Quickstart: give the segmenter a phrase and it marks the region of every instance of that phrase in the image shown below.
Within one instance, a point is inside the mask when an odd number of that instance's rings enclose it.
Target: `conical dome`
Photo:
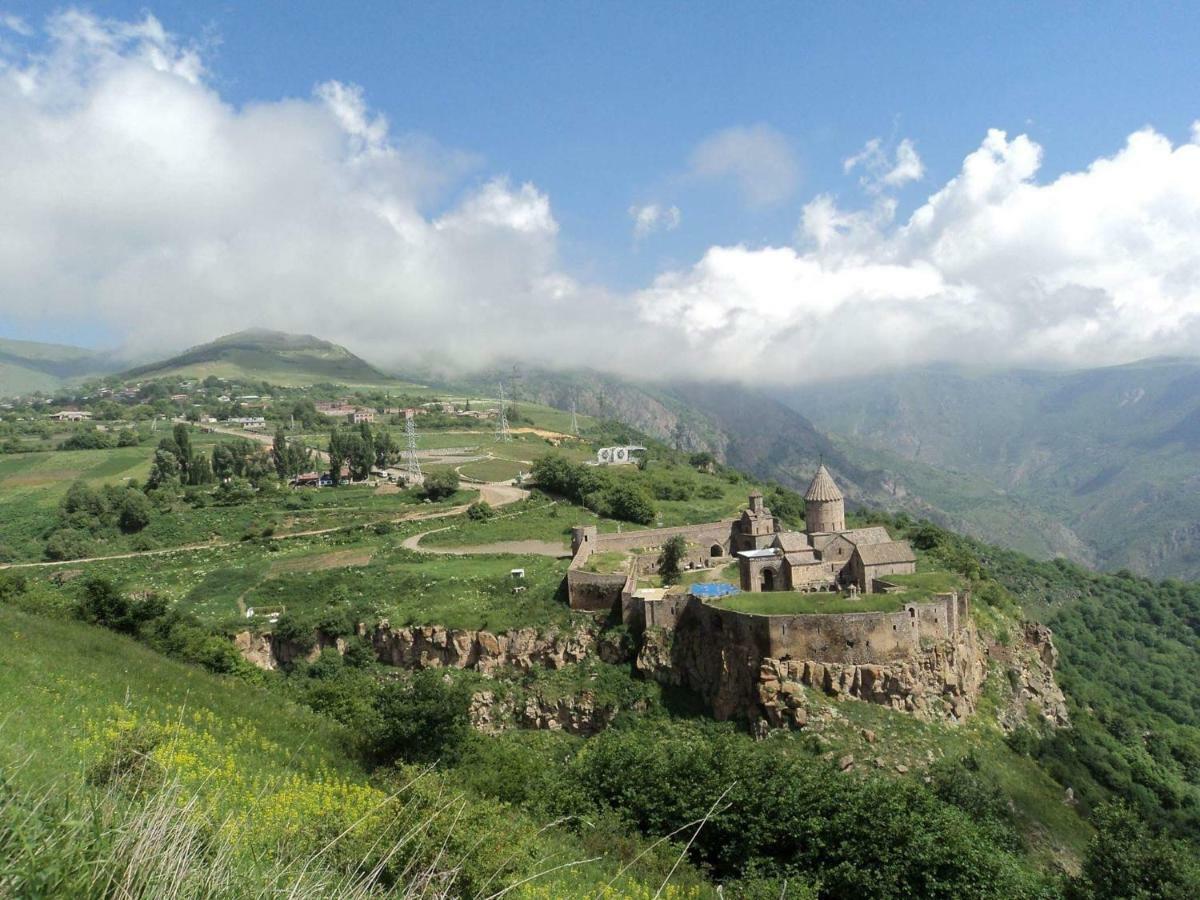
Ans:
[[[805,501],[815,502],[840,501],[844,499],[842,494],[825,466],[821,463],[804,497]]]

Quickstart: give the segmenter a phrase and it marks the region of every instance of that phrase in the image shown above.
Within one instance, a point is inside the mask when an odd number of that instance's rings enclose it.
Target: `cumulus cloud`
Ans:
[[[681,212],[677,206],[666,206],[654,203],[643,205],[634,205],[629,208],[629,214],[634,223],[633,232],[635,239],[642,239],[657,231],[670,231],[676,229],[681,222]]]
[[[688,173],[693,177],[704,180],[731,180],[748,207],[763,208],[781,204],[793,195],[799,183],[799,167],[790,145],[784,136],[764,123],[746,127],[732,127],[718,132],[704,139],[691,154]]]
[[[801,229],[809,249],[712,247],[692,269],[664,274],[637,296],[643,316],[664,328],[678,322],[687,343],[741,368],[744,375],[759,365],[774,379],[817,378],[936,360],[970,363],[1090,364],[1200,349],[1200,146],[1193,142],[1177,145],[1150,128],[1133,134],[1119,152],[1045,184],[1035,182],[1043,151],[1030,137],[993,130],[964,161],[960,172],[901,223],[892,222],[895,204],[885,202],[867,211],[843,211],[826,195],[805,206]]]
[[[143,351],[172,350],[255,324],[338,339],[383,365],[439,361],[467,366],[517,354],[526,360],[592,366],[642,377],[716,375],[782,383],[926,362],[1089,364],[1200,350],[1200,126],[1180,145],[1149,128],[1133,134],[1117,152],[1049,181],[1038,181],[1043,151],[1030,137],[991,130],[951,178],[902,220],[889,190],[919,178],[922,166],[913,144],[866,146],[847,168],[876,183],[864,208],[846,208],[828,194],[804,204],[793,245],[710,247],[691,265],[662,273],[642,290],[622,293],[574,278],[559,259],[559,227],[550,198],[535,185],[481,172],[479,158],[401,131],[372,109],[362,89],[331,80],[306,97],[233,106],[213,86],[200,48],[180,42],[151,17],[123,24],[72,11],[47,20],[37,51],[0,49],[0,317],[12,321],[107,325]],[[736,129],[706,141],[693,160],[697,174],[735,178],[758,203],[774,202],[796,188],[789,152],[758,155],[770,176],[758,185],[750,148],[778,145],[768,130]],[[676,209],[631,209],[635,232],[675,227]]]
[[[866,142],[862,150],[843,161],[843,169],[847,174],[857,168],[861,170],[860,184],[869,191],[876,192],[891,188],[898,188],[910,182],[920,180],[924,175],[924,166],[912,140],[907,138],[901,140],[897,146],[893,156],[889,157],[880,138],[874,138]]]
[[[580,290],[556,267],[557,224],[548,198],[532,184],[513,184],[500,175],[462,184],[479,161],[418,136],[395,134],[385,118],[371,111],[360,88],[334,81],[317,86],[310,98],[232,106],[209,84],[200,51],[177,41],[152,17],[126,24],[72,11],[47,20],[44,50],[0,62],[0,314],[11,319],[109,323],[141,353],[177,349],[251,324],[308,332],[343,340],[383,363],[452,351],[459,363],[522,350],[534,325],[560,317],[586,327],[588,305],[576,310],[570,300]],[[459,199],[444,206],[448,186]]]

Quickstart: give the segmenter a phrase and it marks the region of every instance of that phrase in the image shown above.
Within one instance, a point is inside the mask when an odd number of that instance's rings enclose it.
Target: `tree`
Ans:
[[[687,544],[685,538],[681,535],[675,535],[666,541],[659,556],[659,572],[664,584],[674,584],[679,581],[681,574],[681,563],[687,553]]]
[[[441,672],[432,669],[416,672],[409,681],[391,681],[381,689],[375,700],[376,723],[369,736],[370,749],[380,761],[405,760],[411,762],[451,761],[459,755],[470,734],[468,714],[470,695],[466,687],[457,682],[445,683]]]
[[[350,449],[344,432],[339,427],[335,427],[331,430],[328,446],[329,468],[331,482],[335,487],[341,484],[341,472],[348,459]]]
[[[285,479],[293,474],[290,470],[291,458],[284,429],[281,423],[277,428],[274,436],[271,453],[273,463],[280,479]]]
[[[215,479],[208,457],[200,451],[194,451],[189,466],[189,485],[204,485],[211,484]]]
[[[1098,831],[1088,846],[1080,876],[1072,886],[1071,894],[1075,897],[1102,900],[1121,898],[1132,900],[1184,900],[1200,896],[1200,867],[1193,850],[1181,842],[1152,834],[1145,824],[1129,807],[1119,804],[1107,804],[1099,808],[1093,819]]]
[[[190,482],[190,465],[192,457],[192,450],[190,438],[190,425],[179,423],[173,427],[173,436],[178,449],[178,455],[181,481],[186,484]]]
[[[452,470],[441,470],[425,476],[424,482],[422,486],[422,493],[424,497],[432,501],[440,500],[450,496],[458,489],[458,477]]]
[[[134,533],[142,530],[150,523],[152,516],[152,505],[144,493],[133,490],[125,490],[120,500],[118,508],[118,525],[124,533]]]
[[[212,452],[212,470],[215,476],[223,480],[228,478],[235,474],[235,462],[233,454],[229,447],[224,443],[215,445]]]
[[[165,449],[157,449],[147,482],[147,489],[151,490],[167,485],[179,483],[179,461],[175,454]]]

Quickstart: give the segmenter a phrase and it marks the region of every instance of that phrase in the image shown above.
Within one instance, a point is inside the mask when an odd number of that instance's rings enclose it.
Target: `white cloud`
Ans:
[[[789,143],[783,135],[763,123],[746,127],[732,127],[709,136],[696,147],[690,158],[689,173],[692,177],[708,180],[721,179],[733,180],[745,204],[753,209],[778,205],[792,196],[799,182],[799,168]]]
[[[0,28],[11,31],[24,37],[32,36],[33,30],[23,18],[14,14],[0,12]]]
[[[657,231],[670,231],[676,229],[681,222],[681,212],[677,206],[665,206],[655,203],[640,206],[636,205],[629,208],[629,214],[634,223],[633,233],[635,239],[642,239]]]
[[[878,192],[888,188],[898,188],[910,182],[920,180],[924,175],[924,167],[912,141],[907,138],[901,140],[897,146],[893,157],[889,158],[881,138],[874,138],[866,142],[861,151],[843,161],[843,169],[847,174],[857,168],[864,172],[859,181],[868,191]]]
[[[903,221],[887,189],[916,178],[921,164],[911,143],[856,155],[850,168],[879,182],[864,209],[847,209],[825,194],[804,205],[795,247],[710,247],[693,265],[662,273],[644,290],[622,293],[583,283],[564,270],[558,255],[559,226],[549,197],[534,185],[477,173],[479,160],[418,135],[398,134],[355,86],[329,81],[309,97],[231,106],[211,84],[199,49],[178,43],[154,18],[119,24],[71,12],[48,19],[45,51],[0,52],[0,318],[109,326],[144,350],[174,349],[252,325],[312,332],[338,340],[385,364],[431,360],[473,364],[504,355],[606,368],[640,376],[715,375],[790,382],[940,360],[976,363],[1079,364],[1117,362],[1151,354],[1200,352],[1200,129],[1179,146],[1150,128],[1133,134],[1117,153],[1043,183],[1037,180],[1043,150],[1027,136],[991,131],[949,180]],[[795,188],[795,165],[776,165],[768,187],[753,184],[746,132],[706,142],[697,171],[748,179],[747,193],[765,202]],[[678,210],[654,204],[631,210],[634,232],[675,227]]]
[[[644,317],[663,328],[678,327],[686,343],[747,378],[758,368],[776,380],[831,376],[938,359],[968,363],[1093,364],[1164,353],[1200,351],[1200,145],[1176,145],[1150,129],[1133,134],[1119,153],[1042,185],[1035,181],[1042,149],[1025,135],[1012,138],[994,129],[964,161],[961,172],[900,224],[893,224],[894,204],[884,203],[867,212],[844,212],[823,195],[806,206],[801,230],[813,249],[714,247],[690,270],[663,274],[637,298]]]
[[[393,134],[386,119],[371,112],[359,87],[332,81],[317,87],[312,98],[230,106],[208,82],[198,50],[181,45],[152,17],[128,25],[73,12],[48,19],[46,52],[4,60],[0,68],[0,251],[0,317],[103,324],[130,333],[134,351],[177,349],[250,324],[307,331],[342,339],[381,362],[450,353],[466,363],[523,349],[535,324],[571,312],[585,344],[596,332],[586,327],[590,306],[571,308],[575,284],[556,270],[556,222],[548,198],[532,184],[512,184],[499,176],[463,189],[452,205],[433,214],[424,211],[478,163],[472,156],[438,147],[427,138]],[[571,351],[566,336],[555,345]]]

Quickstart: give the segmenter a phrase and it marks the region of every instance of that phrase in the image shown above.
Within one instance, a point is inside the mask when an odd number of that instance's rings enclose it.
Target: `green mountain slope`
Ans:
[[[954,511],[963,530],[1044,557],[1062,555],[1110,569],[1125,568],[1159,577],[1200,577],[1200,387],[1200,361],[1175,357],[1100,369],[1058,373],[1020,371],[978,375],[949,369],[928,369],[841,382],[821,392],[787,392],[780,398],[835,436],[848,459],[883,470],[899,491],[932,500],[931,506]],[[997,514],[997,506],[1025,512],[1025,542],[1014,540],[1013,529],[1022,523]],[[964,502],[973,493],[992,500],[978,504]]]
[[[340,345],[308,335],[297,335],[262,329],[251,329],[222,337],[164,360],[132,369],[123,374],[127,377],[144,379],[173,375],[199,377],[214,375],[227,378],[259,379],[285,385],[327,382],[347,384],[379,384],[391,382],[388,376]]]
[[[106,354],[76,347],[0,338],[0,396],[12,396],[40,391],[51,392],[69,380],[113,371],[117,364]]]

